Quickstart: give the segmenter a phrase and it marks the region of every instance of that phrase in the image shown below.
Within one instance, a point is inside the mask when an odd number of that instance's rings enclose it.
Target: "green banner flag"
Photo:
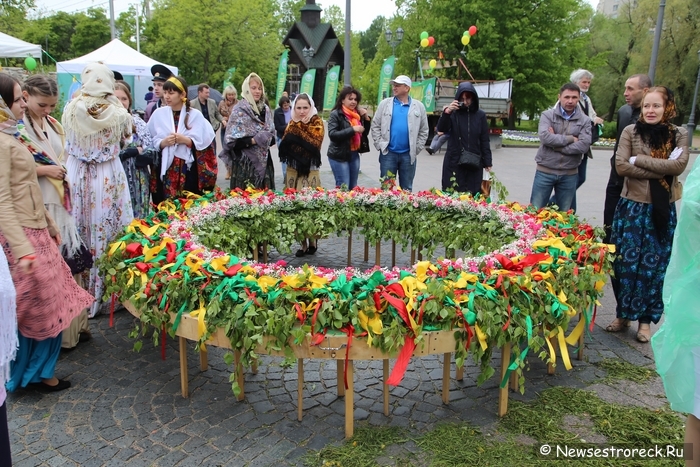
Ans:
[[[284,90],[286,83],[287,69],[288,55],[289,51],[286,50],[281,54],[278,70],[276,93],[275,97],[278,102]]]
[[[388,97],[392,95],[390,82],[393,76],[395,57],[392,55],[384,61],[384,63],[381,68],[380,73],[378,96],[378,104],[383,100],[381,99]]]
[[[227,70],[226,75],[223,82],[223,86],[222,90],[225,90],[226,86],[233,85],[232,80],[236,70],[236,67],[232,67]]]
[[[339,83],[340,67],[338,64],[329,70],[327,74],[325,86],[323,106],[322,109],[332,109],[335,103],[337,96]]]
[[[314,84],[315,84],[316,69],[308,69],[302,77],[300,87],[300,93],[305,93],[313,97]]]
[[[427,112],[431,112],[435,111],[436,99],[435,100],[436,78],[431,78],[423,81],[413,83],[410,92],[410,96],[414,99],[420,100],[424,105]]]

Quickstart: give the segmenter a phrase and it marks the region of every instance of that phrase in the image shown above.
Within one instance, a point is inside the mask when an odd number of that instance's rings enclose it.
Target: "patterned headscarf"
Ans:
[[[132,119],[130,114],[114,95],[114,76],[112,70],[100,63],[92,63],[87,65],[81,74],[82,85],[80,95],[69,102],[63,115],[62,122],[67,135],[72,135],[72,139],[80,146],[84,148],[92,148],[104,143],[104,135],[109,136],[109,142],[121,141],[122,135],[131,133]]]
[[[294,101],[292,105],[291,116],[291,120],[295,122],[309,123],[312,117],[318,113],[313,100],[311,96],[305,93],[301,93],[295,97]],[[296,110],[296,103],[300,98],[309,102],[310,106],[310,110],[306,116],[303,120],[297,115]]]
[[[10,107],[12,103],[8,105],[0,95],[0,131],[7,134],[11,135],[15,135],[18,131],[17,126],[17,121]]]
[[[265,91],[263,82],[261,78],[255,73],[250,73],[246,78],[243,83],[242,88],[242,96],[245,100],[249,102],[255,114],[259,116],[265,107]],[[250,90],[250,81],[253,79],[257,79],[261,86],[262,92],[260,100],[258,101],[255,100]]]

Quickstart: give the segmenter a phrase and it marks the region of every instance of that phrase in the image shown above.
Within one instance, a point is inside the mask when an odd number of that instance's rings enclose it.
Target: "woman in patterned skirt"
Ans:
[[[643,99],[640,121],[623,129],[616,155],[616,168],[619,175],[625,179],[621,198],[617,206],[612,226],[611,242],[616,245],[617,256],[614,265],[615,280],[619,281],[619,289],[616,318],[605,330],[612,332],[618,332],[629,327],[631,321],[638,321],[637,340],[643,343],[650,342],[650,322],[658,323],[664,310],[662,295],[665,273],[670,257],[673,237],[677,221],[675,203],[682,195],[677,177],[685,170],[689,156],[686,130],[671,123],[676,114],[675,103],[671,91],[664,87],[655,87],[648,90]]]
[[[122,143],[122,149],[119,154],[123,165],[128,182],[134,217],[140,219],[145,218],[149,212],[150,201],[149,172],[148,168],[152,161],[149,156],[152,145],[152,139],[147,129],[146,124],[138,115],[132,114],[133,123],[132,134],[126,137]],[[123,84],[118,81],[115,85],[115,95],[129,112],[132,104],[131,91]]]
[[[160,151],[160,158],[151,174],[151,192],[159,191],[158,199],[161,195],[166,199],[184,196],[185,191],[198,194],[215,189],[218,169],[213,143],[215,136],[212,127],[199,110],[190,108],[190,103],[187,97],[187,84],[182,77],[172,76],[163,84],[163,95],[166,105],[156,110],[149,120],[147,127],[153,139],[153,146]]]
[[[320,151],[325,132],[323,121],[318,115],[312,98],[307,93],[301,93],[296,97],[292,106],[291,119],[285,130],[279,149],[280,160],[287,165],[286,188],[298,189],[321,187],[319,168],[321,164],[321,155]],[[317,250],[316,240],[311,238],[302,239],[301,248],[296,253],[297,258],[308,254],[313,255]]]
[[[73,213],[80,234],[95,258],[99,258],[106,250],[109,243],[133,221],[133,213],[126,175],[119,159],[120,143],[124,137],[131,134],[132,122],[130,114],[114,96],[114,74],[104,64],[94,63],[86,66],[81,75],[82,84],[80,94],[68,103],[62,117],[62,123],[66,133],[67,170],[74,202]],[[97,266],[83,273],[83,286],[99,300],[90,309],[89,316],[93,317],[100,311],[106,311],[107,305],[100,307],[104,285]]]
[[[70,387],[70,382],[55,377],[55,368],[61,347],[61,333],[82,310],[92,304],[95,299],[76,283],[58,248],[61,243],[60,231],[45,209],[37,177],[34,157],[19,140],[17,123],[23,117],[26,107],[19,82],[9,75],[0,72],[0,164],[3,168],[0,172],[0,243],[5,253],[16,292],[19,349],[12,364],[6,387],[9,392],[30,385],[45,391],[60,391]]]

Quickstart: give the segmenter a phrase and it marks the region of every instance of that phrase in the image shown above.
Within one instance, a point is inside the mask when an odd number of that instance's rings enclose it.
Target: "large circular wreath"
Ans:
[[[592,311],[612,267],[607,245],[599,243],[601,231],[579,221],[574,215],[545,209],[539,211],[512,203],[492,204],[464,195],[443,193],[437,190],[415,194],[401,191],[357,188],[352,191],[312,189],[286,192],[238,190],[225,194],[220,191],[164,203],[158,213],[133,222],[98,262],[107,284],[105,296],[129,301],[140,311],[141,334],[154,327],[153,339],[157,342],[160,328],[174,334],[184,313],[199,319],[199,342],[203,344],[216,329],[224,329],[233,349],[241,351],[245,365],[257,357],[254,350],[262,342],[286,353],[285,364],[293,361],[290,343],[310,338],[311,345],[318,345],[328,333],[344,333],[351,337],[366,337],[370,345],[392,354],[420,342],[423,330],[454,330],[459,345],[455,348],[457,365],[461,367],[470,353],[481,366],[480,383],[492,376],[491,350],[506,343],[513,343],[512,368],[520,373],[528,351],[553,364],[556,359],[549,338],[572,344],[591,320]],[[258,263],[244,258],[262,241],[284,252],[299,238],[328,236],[342,231],[359,232],[372,242],[391,239],[404,246],[420,246],[429,258],[439,246],[465,252],[465,257],[422,261],[406,268],[334,269],[318,266],[288,267],[284,262]],[[565,340],[570,318],[581,311],[584,318]],[[567,367],[566,345],[560,351]],[[233,374],[233,390],[239,390]]]

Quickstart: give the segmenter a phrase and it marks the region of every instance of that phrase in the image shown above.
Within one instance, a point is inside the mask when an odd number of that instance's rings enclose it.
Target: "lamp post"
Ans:
[[[692,105],[688,123],[687,125],[687,129],[689,133],[688,138],[688,147],[692,146],[693,134],[695,127],[695,112],[697,103],[698,95],[698,91],[700,87],[700,66],[698,72]],[[697,54],[700,61],[700,49]]]
[[[395,55],[395,48],[402,42],[404,34],[404,30],[400,26],[395,33],[395,40],[391,40],[394,34],[388,27],[385,32],[385,38],[387,42],[392,48],[392,55],[396,56]]]

